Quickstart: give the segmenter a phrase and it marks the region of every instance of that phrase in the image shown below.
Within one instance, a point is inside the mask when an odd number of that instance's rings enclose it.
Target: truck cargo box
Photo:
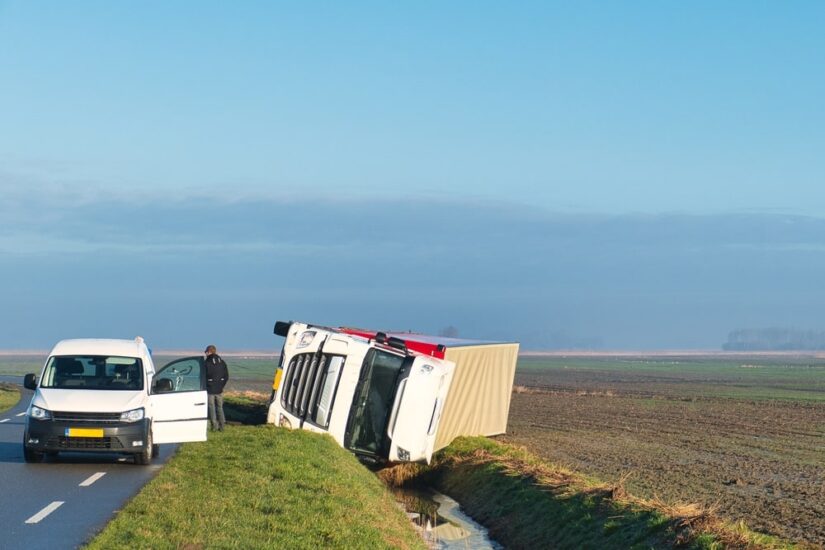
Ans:
[[[491,436],[506,433],[510,403],[519,347],[517,342],[490,342],[399,332],[388,332],[386,336],[391,336],[405,341],[409,349],[453,362],[456,366],[450,389],[445,402],[435,441],[435,450],[447,447],[457,436]],[[363,329],[341,328],[342,332],[374,339],[377,332]]]

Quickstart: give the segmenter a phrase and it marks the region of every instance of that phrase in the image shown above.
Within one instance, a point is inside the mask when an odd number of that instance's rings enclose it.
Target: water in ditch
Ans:
[[[437,550],[484,549],[500,550],[504,547],[488,537],[487,530],[462,511],[458,503],[449,497],[433,490],[411,489],[394,489],[396,498],[404,507],[408,515],[419,530],[422,536],[430,547]]]

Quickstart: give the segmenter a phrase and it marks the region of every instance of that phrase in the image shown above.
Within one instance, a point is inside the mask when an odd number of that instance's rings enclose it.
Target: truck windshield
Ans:
[[[50,357],[44,370],[40,387],[47,388],[85,389],[94,390],[142,390],[144,386],[142,364],[140,358],[113,356],[54,356]]]
[[[399,376],[405,361],[405,357],[374,349],[370,349],[363,364],[347,427],[345,445],[354,452],[372,455],[384,455],[388,450],[387,424],[392,407]]]

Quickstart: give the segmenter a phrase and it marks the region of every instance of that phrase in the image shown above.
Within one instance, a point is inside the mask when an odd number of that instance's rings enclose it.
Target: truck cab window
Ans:
[[[345,445],[355,452],[377,456],[388,444],[387,437],[387,424],[391,411],[400,374],[404,365],[405,357],[372,348],[368,353],[363,364],[358,389],[353,401],[353,409],[348,422]]]

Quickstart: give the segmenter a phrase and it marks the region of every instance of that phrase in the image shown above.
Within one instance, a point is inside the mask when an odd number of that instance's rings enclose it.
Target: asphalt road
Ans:
[[[22,445],[26,410],[33,393],[21,387],[22,397],[17,407],[0,414],[0,547],[4,550],[74,549],[89,541],[141,487],[153,477],[175,450],[176,445],[161,445],[160,455],[148,466],[135,465],[132,459],[108,454],[62,453],[54,460],[46,459],[40,464],[24,463]],[[22,384],[22,376],[0,376],[0,381]]]

